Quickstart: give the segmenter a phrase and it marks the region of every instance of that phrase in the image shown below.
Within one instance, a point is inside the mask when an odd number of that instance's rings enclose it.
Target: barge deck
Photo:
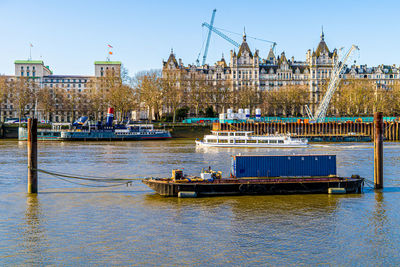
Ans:
[[[278,178],[260,178],[262,177],[233,179],[230,178],[216,179],[212,181],[199,181],[193,182],[187,181],[183,182],[174,180],[170,178],[147,178],[141,181],[162,196],[171,197],[178,196],[179,192],[195,192],[197,196],[230,195],[261,195],[284,194],[297,194],[328,193],[330,188],[344,188],[346,193],[361,193],[364,181],[364,179],[358,176],[348,177],[339,177],[312,177],[290,178],[276,177]]]

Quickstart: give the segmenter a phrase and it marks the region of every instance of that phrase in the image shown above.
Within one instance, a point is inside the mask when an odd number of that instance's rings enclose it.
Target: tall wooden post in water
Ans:
[[[28,193],[32,194],[37,193],[37,138],[37,119],[35,118],[29,118],[27,127],[28,129],[27,143],[28,161]]]
[[[379,189],[383,188],[383,121],[382,112],[378,112],[374,114],[374,126],[375,130],[374,145],[374,185],[375,189]]]

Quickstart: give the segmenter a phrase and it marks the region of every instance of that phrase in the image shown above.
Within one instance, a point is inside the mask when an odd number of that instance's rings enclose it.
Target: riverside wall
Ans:
[[[248,131],[253,131],[256,135],[279,134],[287,134],[285,133],[295,134],[301,136],[314,136],[337,135],[341,135],[358,134],[371,136],[372,140],[374,137],[374,128],[373,123],[357,122],[352,122],[340,123],[336,122],[318,123],[304,123],[292,122],[288,123],[276,122],[247,122],[243,123],[213,123],[213,130],[225,130]],[[400,122],[384,122],[384,137],[386,141],[400,141]]]

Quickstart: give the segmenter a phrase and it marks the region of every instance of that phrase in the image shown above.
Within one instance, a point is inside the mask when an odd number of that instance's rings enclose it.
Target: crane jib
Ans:
[[[337,60],[335,63],[331,78],[328,87],[327,91],[322,100],[314,116],[315,117],[310,116],[310,119],[314,120],[317,122],[324,122],[330,101],[339,84],[341,79],[342,79],[341,75],[346,66],[346,62],[349,58],[351,54],[354,50],[359,50],[358,46],[354,45],[352,45],[352,46],[343,57],[341,61]],[[308,107],[306,107],[307,113],[309,113],[309,111]]]

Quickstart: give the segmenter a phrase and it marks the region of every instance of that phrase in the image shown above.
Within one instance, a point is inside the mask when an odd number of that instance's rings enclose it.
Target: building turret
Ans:
[[[247,43],[246,38],[246,34],[244,31],[243,37],[243,41],[239,48],[239,50],[237,56],[239,59],[242,56],[253,58],[253,55]]]
[[[272,47],[271,47],[268,54],[267,59],[268,63],[272,64],[276,64],[276,58],[273,51]]]
[[[316,56],[319,57],[321,55],[329,55],[330,53],[329,49],[327,45],[324,40],[324,34],[323,30],[322,30],[320,38],[320,41],[317,48],[315,52]]]
[[[172,69],[176,68],[175,69],[179,67],[179,66],[174,53],[173,54],[173,50],[171,47],[171,52],[167,61],[163,61],[163,67],[165,68]]]

